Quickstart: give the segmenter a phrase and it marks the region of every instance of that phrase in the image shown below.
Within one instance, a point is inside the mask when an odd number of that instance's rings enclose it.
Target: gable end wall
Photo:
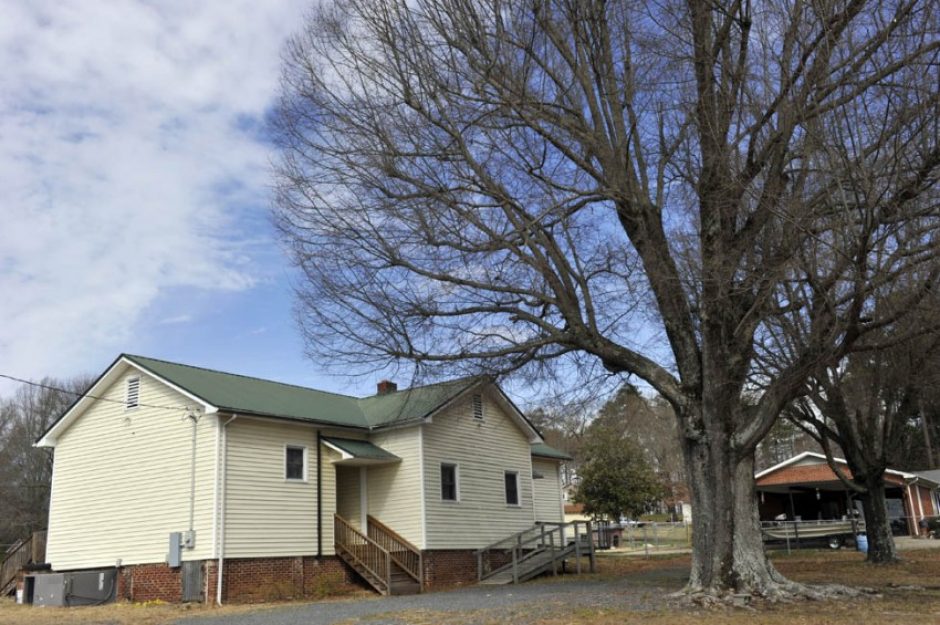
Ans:
[[[532,464],[530,441],[493,398],[491,393],[484,393],[485,417],[482,423],[473,418],[471,396],[466,396],[452,406],[433,416],[432,422],[424,425],[423,439],[426,524],[426,549],[476,549],[532,526],[534,522]],[[459,502],[441,501],[440,467],[441,463],[456,463],[459,467]],[[505,503],[504,474],[508,469],[519,473],[520,506],[510,506]]]
[[[50,507],[47,559],[56,570],[114,566],[120,559],[124,565],[165,562],[169,532],[188,530],[190,493],[192,425],[184,410],[168,410],[148,406],[194,406],[192,401],[153,378],[129,368],[100,395],[109,401],[95,401],[58,439],[54,454],[54,474]],[[212,556],[212,511],[216,430],[216,415],[202,415],[197,426],[197,438],[195,518],[196,548],[182,551],[184,560],[201,560]],[[123,404],[127,377],[140,375],[140,407],[126,411]]]

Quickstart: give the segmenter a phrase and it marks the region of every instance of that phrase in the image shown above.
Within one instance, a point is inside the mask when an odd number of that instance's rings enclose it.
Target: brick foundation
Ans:
[[[434,550],[423,552],[425,589],[434,590],[476,583],[478,574],[477,567],[477,559],[473,550]]]
[[[364,586],[362,580],[342,562],[332,556],[318,559],[314,557],[301,557],[226,559],[224,565],[223,602],[259,602],[294,599],[319,598],[361,590]],[[116,596],[118,600],[141,602],[158,600],[176,604],[182,600],[181,569],[168,567],[165,563],[124,566],[118,570]],[[206,603],[215,603],[217,594],[217,560],[203,561],[204,598]]]
[[[369,588],[357,574],[335,556],[319,558],[308,556],[296,557],[225,559],[222,602],[246,603],[318,598],[343,594]],[[135,602],[156,601],[179,603],[182,598],[181,568],[171,568],[163,563],[124,566],[118,569],[115,599]],[[477,583],[477,560],[473,550],[436,550],[423,552],[425,590],[434,590]],[[206,603],[214,603],[216,599],[217,581],[217,560],[203,561],[204,597]]]
[[[336,557],[331,556],[322,558],[310,557],[259,558],[226,560],[224,564],[223,600],[233,602],[256,602],[308,598],[318,598],[360,590],[364,587],[358,576]]]
[[[166,563],[155,563],[126,566],[118,569],[116,597],[119,600],[127,600],[137,602],[153,601],[158,600],[176,604],[182,600],[182,585],[180,573],[180,569],[170,568]]]

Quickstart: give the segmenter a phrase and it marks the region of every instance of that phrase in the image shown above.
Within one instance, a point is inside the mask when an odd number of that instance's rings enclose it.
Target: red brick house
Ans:
[[[836,520],[846,518],[859,509],[851,494],[829,465],[824,455],[807,451],[757,473],[755,477],[759,498],[760,517],[762,521],[770,521],[784,517],[788,520]],[[939,484],[927,474],[889,469],[885,475],[889,515],[897,526],[904,527],[911,536],[923,535],[925,531],[921,522],[925,518],[940,515]],[[846,476],[851,476],[845,460],[836,458]]]

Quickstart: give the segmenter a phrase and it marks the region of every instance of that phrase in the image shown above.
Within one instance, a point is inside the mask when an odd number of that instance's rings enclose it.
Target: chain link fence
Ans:
[[[691,525],[680,522],[648,522],[641,521],[619,524],[613,524],[599,527],[598,548],[607,549],[621,553],[649,555],[655,553],[684,552],[691,548]]]

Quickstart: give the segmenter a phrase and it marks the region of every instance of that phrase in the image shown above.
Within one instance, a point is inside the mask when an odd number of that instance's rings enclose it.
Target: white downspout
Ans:
[[[422,424],[418,426],[419,477],[420,516],[421,520],[420,549],[424,550],[428,548],[427,539],[427,513],[425,477],[424,438],[423,434],[425,425]]]
[[[215,447],[213,475],[212,513],[211,530],[211,549],[210,558],[214,559],[218,557],[218,530],[219,496],[219,484],[220,472],[219,468],[220,456],[221,438],[222,422],[221,424],[222,414],[216,414],[215,423],[216,442]],[[207,574],[205,581],[205,592],[204,590],[205,602],[208,604],[210,600],[210,594],[209,579]]]
[[[220,468],[219,470],[222,426],[222,416],[220,413],[215,420],[215,426],[216,439],[214,460],[213,481],[213,488],[212,535],[212,548],[211,557],[214,559],[218,557],[218,533],[219,499],[219,490]]]
[[[367,466],[359,466],[360,494],[360,516],[361,530],[363,534],[368,534],[368,489]]]
[[[222,606],[223,578],[225,527],[226,464],[227,454],[227,440],[226,427],[237,418],[238,414],[234,414],[220,427],[221,435],[221,443],[220,448],[221,464],[219,486],[219,504],[218,516],[219,518],[217,554],[218,558],[217,563],[217,578],[216,599],[217,605]]]

